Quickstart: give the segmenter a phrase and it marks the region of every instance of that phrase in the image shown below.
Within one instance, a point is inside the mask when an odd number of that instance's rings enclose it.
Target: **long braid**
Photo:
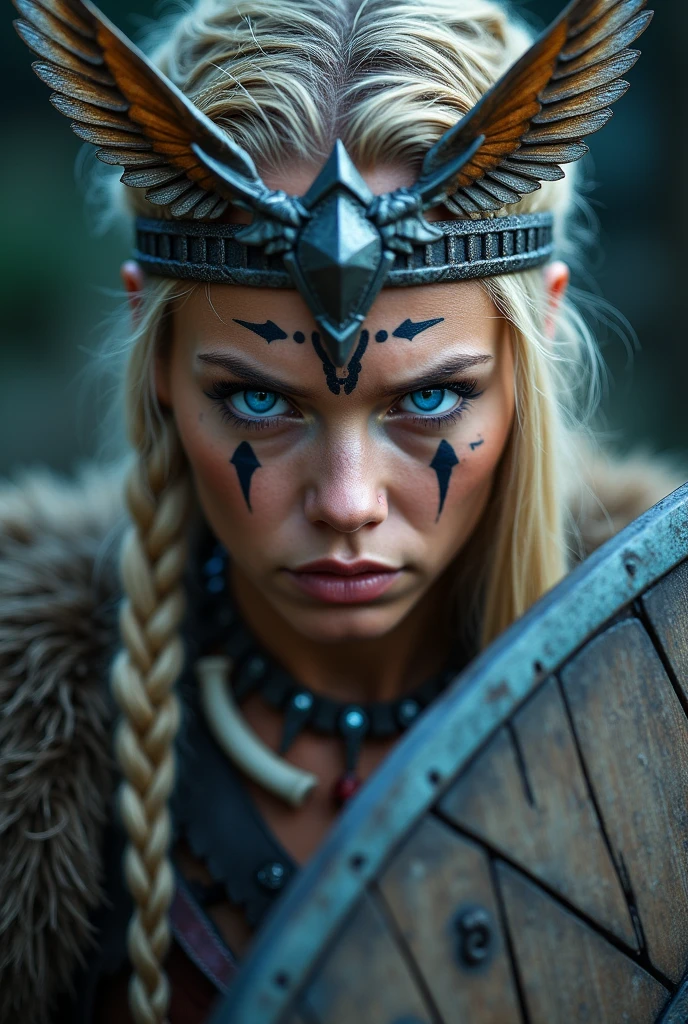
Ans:
[[[126,881],[136,904],[128,931],[128,949],[133,971],[128,992],[135,1024],[162,1024],[169,1007],[169,984],[162,965],[170,944],[168,913],[175,887],[169,856],[171,825],[167,803],[174,784],[174,743],[180,716],[174,686],[183,666],[183,650],[178,631],[184,608],[182,578],[186,561],[186,525],[189,502],[189,477],[173,421],[166,420],[149,454],[141,454],[127,481],[127,499],[132,525],[122,545],[121,570],[125,596],[121,611],[120,624],[123,648],[113,665],[111,686],[122,713],[115,737],[115,748],[124,779],[120,791],[120,811],[129,839],[124,861]]]

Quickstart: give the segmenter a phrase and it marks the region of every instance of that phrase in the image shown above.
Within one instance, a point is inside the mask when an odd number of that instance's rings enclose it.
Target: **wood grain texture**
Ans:
[[[497,874],[512,937],[527,1008],[531,1024],[653,1024],[669,997],[668,992],[646,972],[532,883],[504,864],[498,864]]]
[[[678,983],[688,960],[688,801],[688,721],[647,634],[638,620],[630,619],[619,623],[591,642],[562,672],[562,681],[589,775],[615,856],[628,875],[628,885],[642,922],[651,962],[668,977]]]
[[[469,1020],[474,1024],[520,1024],[521,1018],[512,971],[499,920],[499,914],[491,879],[488,857],[480,846],[455,834],[449,827],[432,818],[427,818],[397,854],[379,882],[382,894],[423,976],[435,1004],[446,1021]],[[490,953],[484,964],[469,966],[460,955],[460,943],[456,925],[458,914],[473,905],[486,909],[493,926]]]
[[[661,644],[686,699],[688,700],[688,562],[684,562],[673,571],[643,597],[642,602],[655,634]]]
[[[449,819],[491,845],[536,878],[541,880],[632,948],[638,948],[634,928],[619,877],[609,853],[585,779],[557,680],[549,679],[512,720],[512,734],[503,728],[444,797],[439,808]]]
[[[396,943],[379,908],[372,897],[364,895],[330,951],[313,984],[306,991],[301,1002],[324,1024],[394,1024],[407,1018],[419,1024],[431,1024],[432,1019],[410,973],[409,968]]]

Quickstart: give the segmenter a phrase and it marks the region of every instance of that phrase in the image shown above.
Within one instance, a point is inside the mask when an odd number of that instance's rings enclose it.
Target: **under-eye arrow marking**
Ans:
[[[234,322],[258,335],[265,340],[268,344],[277,340],[284,340],[289,336],[279,326],[269,319],[263,324],[247,322],[234,318]]]
[[[432,319],[415,323],[408,318],[394,331],[392,336],[409,340],[412,340],[420,333],[439,323],[443,322],[444,318],[440,318]]]
[[[484,439],[480,439],[480,440],[472,442],[470,442],[470,446],[471,450],[475,450],[476,448],[480,446],[484,443]]]
[[[453,467],[459,464],[459,460],[453,448],[444,438],[440,443],[434,457],[430,464],[431,468],[435,470],[438,481],[440,498],[437,519],[438,521],[442,511],[446,496]]]
[[[230,461],[235,467],[246,503],[249,510],[252,511],[250,500],[250,487],[252,475],[261,465],[252,448],[248,442],[244,441],[237,448]]]

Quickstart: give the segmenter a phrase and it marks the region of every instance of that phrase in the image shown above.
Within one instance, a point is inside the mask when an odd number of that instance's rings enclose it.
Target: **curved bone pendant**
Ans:
[[[228,684],[230,659],[220,656],[212,656],[198,660],[195,667],[200,689],[201,702],[209,728],[221,748],[232,762],[252,780],[293,806],[301,806],[308,795],[319,783],[318,777],[293,765],[273,752],[246,724]]]

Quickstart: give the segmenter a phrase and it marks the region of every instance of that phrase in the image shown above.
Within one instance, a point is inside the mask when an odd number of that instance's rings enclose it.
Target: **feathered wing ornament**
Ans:
[[[249,155],[197,108],[190,100],[87,0],[13,0],[22,18],[14,23],[21,38],[42,60],[33,65],[36,74],[54,91],[51,100],[55,107],[73,121],[72,128],[79,137],[99,147],[97,154],[103,162],[124,167],[123,181],[131,186],[147,189],[146,196],[151,203],[167,207],[176,217],[218,218],[230,201],[255,209],[269,208],[280,220],[282,194],[270,191],[261,180]],[[295,218],[287,211],[286,220],[291,223]]]
[[[610,106],[630,88],[622,77],[640,57],[639,51],[627,48],[645,31],[654,13],[644,10],[647,0],[573,0],[539,39],[482,98],[474,108],[427,152],[414,190],[421,194],[423,209],[449,196],[468,215],[481,215],[519,201],[522,196],[541,187],[539,182],[563,177],[562,164],[580,159],[589,150],[582,140],[604,126],[613,115]]]
[[[365,318],[400,253],[413,263],[418,247],[432,246],[454,231],[457,223],[427,223],[422,212],[450,197],[454,206],[473,219],[491,214],[541,187],[541,181],[563,177],[562,164],[579,159],[588,151],[582,139],[602,127],[613,116],[610,107],[629,87],[622,77],[640,55],[628,47],[644,31],[652,17],[644,0],[573,0],[551,26],[462,119],[427,152],[415,185],[373,197],[339,140],[315,182],[302,198],[266,188],[249,154],[213,123],[87,0],[13,0],[22,17],[15,23],[20,36],[42,60],[33,65],[37,75],[53,89],[52,103],[72,120],[75,133],[98,147],[100,160],[124,167],[123,182],[146,190],[148,201],[166,207],[173,217],[201,220],[220,218],[230,201],[254,212],[253,222],[232,235],[241,245],[262,248],[266,261],[281,254],[285,270],[311,310],[330,358],[337,367],[347,363]],[[551,245],[519,250],[523,234],[515,225],[503,251],[460,260],[457,247],[446,246],[446,264],[436,277],[434,252],[420,253],[420,265],[405,267],[404,284],[482,276],[540,265],[551,256]],[[156,250],[152,256],[155,273],[198,280],[237,280],[246,267],[245,253],[199,264]],[[253,269],[246,283],[261,284]],[[179,248],[187,249],[182,223]],[[198,225],[186,232],[197,237],[203,229]]]

